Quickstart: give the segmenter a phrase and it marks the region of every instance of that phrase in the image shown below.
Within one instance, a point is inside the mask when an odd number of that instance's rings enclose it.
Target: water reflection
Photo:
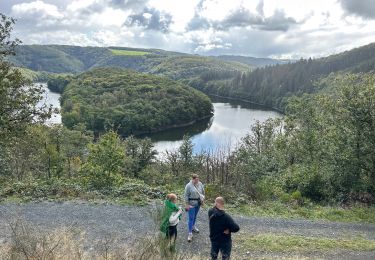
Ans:
[[[192,137],[192,141],[194,145],[194,153],[198,153],[204,150],[214,151],[218,149],[228,149],[233,150],[237,144],[246,134],[250,132],[251,127],[257,121],[263,122],[270,118],[275,118],[283,116],[276,111],[270,110],[260,106],[245,102],[230,100],[230,101],[220,98],[212,98],[214,109],[214,115],[210,120],[209,124],[196,125],[186,128],[175,129],[172,131],[168,131],[150,136],[155,143],[155,147],[159,152],[163,152],[166,150],[176,150],[181,144],[182,137],[184,134],[188,134]],[[196,133],[190,129],[197,129]]]

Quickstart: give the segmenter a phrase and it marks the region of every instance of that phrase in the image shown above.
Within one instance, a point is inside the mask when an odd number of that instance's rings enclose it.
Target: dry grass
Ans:
[[[190,255],[171,251],[167,241],[160,236],[142,238],[130,244],[120,246],[114,237],[107,236],[93,244],[89,246],[85,245],[85,234],[76,230],[74,226],[67,228],[54,230],[50,232],[42,231],[22,220],[17,220],[9,225],[11,230],[11,238],[9,242],[0,244],[0,259],[9,260],[17,259],[22,260],[72,260],[77,259],[81,260],[95,259],[116,260],[124,259],[147,260],[165,260],[201,259]]]

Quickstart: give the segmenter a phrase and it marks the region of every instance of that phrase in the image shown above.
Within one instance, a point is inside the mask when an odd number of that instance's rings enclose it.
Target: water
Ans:
[[[60,104],[59,99],[61,95],[57,93],[51,92],[48,88],[46,83],[34,83],[40,85],[41,85],[44,91],[43,98],[40,102],[39,100],[38,106],[43,106],[41,105],[46,104],[47,106],[52,105],[53,109],[57,109],[60,110]],[[48,125],[57,124],[61,124],[61,114],[59,113],[53,113],[50,119],[46,120],[46,124]]]
[[[270,118],[282,117],[280,113],[252,104],[244,102],[211,97],[214,108],[214,116],[208,119],[200,121],[193,125],[186,127],[164,131],[160,133],[149,135],[154,143],[156,149],[162,156],[166,150],[172,151],[178,149],[182,142],[183,136],[186,134],[190,136],[194,146],[194,154],[204,151],[215,151],[218,149],[228,149],[233,150],[241,139],[250,132],[251,127],[257,121],[263,122]],[[52,104],[54,108],[60,109],[60,105],[59,100],[60,94],[54,93],[49,90],[46,85],[42,83],[45,90],[45,96],[42,102],[48,104]],[[53,114],[52,118],[46,124],[61,124],[61,114]]]
[[[224,99],[211,98],[214,106],[214,115],[211,119],[205,120],[187,128],[176,129],[152,135],[150,137],[155,143],[155,147],[157,151],[162,153],[166,150],[176,150],[181,145],[184,134],[188,134],[191,138],[194,148],[193,153],[197,154],[202,151],[215,151],[218,149],[233,150],[241,139],[250,132],[251,127],[256,121],[263,122],[270,118],[277,118],[282,116],[280,113],[249,103]]]

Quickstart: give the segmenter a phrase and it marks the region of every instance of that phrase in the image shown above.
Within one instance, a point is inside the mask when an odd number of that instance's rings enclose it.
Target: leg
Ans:
[[[213,260],[217,260],[219,251],[219,245],[215,243],[211,242],[211,250],[210,255],[211,253],[211,259]]]
[[[196,207],[192,207],[194,208],[190,208],[188,212],[188,217],[189,215],[188,222],[188,232],[191,233],[192,233],[193,226],[195,222],[196,213],[195,210],[196,212]]]
[[[195,225],[196,220],[200,207],[199,205],[194,208],[195,210],[193,224],[193,228]]]
[[[174,252],[175,251],[175,247],[177,235],[177,225],[173,226],[171,226],[169,227],[170,231],[170,251]]]
[[[231,253],[232,243],[230,240],[229,242],[222,244],[220,248],[222,250],[220,250],[222,255],[222,259],[225,260],[229,260],[230,258]]]

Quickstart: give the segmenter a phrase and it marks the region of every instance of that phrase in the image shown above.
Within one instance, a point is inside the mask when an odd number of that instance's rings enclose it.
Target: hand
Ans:
[[[229,229],[225,229],[223,233],[227,235],[231,234],[230,233],[230,230]]]

